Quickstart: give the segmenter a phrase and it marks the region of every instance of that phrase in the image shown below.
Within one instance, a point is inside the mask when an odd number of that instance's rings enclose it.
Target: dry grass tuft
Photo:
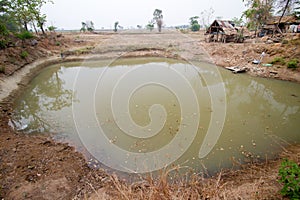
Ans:
[[[151,200],[161,200],[210,199],[283,199],[279,192],[283,186],[278,181],[278,170],[282,159],[270,161],[267,160],[263,163],[251,163],[253,164],[242,165],[240,170],[223,170],[215,176],[210,178],[205,178],[204,174],[195,174],[188,176],[176,175],[178,168],[170,170],[163,169],[157,178],[155,178],[150,174],[144,177],[140,177],[140,180],[133,183],[128,183],[125,181],[119,179],[117,175],[111,175],[105,185],[96,191],[96,187],[89,184],[89,187],[92,188],[93,194],[88,197],[84,195],[84,199],[119,199],[130,200],[134,199]],[[282,153],[281,158],[288,158],[297,162],[300,163],[300,145],[296,146],[293,146]],[[176,176],[176,178],[171,179],[171,176]],[[240,165],[240,163],[235,164]]]

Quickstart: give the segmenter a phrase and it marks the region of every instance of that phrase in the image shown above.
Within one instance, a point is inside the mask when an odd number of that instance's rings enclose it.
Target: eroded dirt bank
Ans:
[[[233,199],[237,198],[248,199],[281,199],[279,192],[281,186],[277,181],[277,177],[280,159],[257,164],[252,164],[241,166],[241,170],[236,171],[232,170],[223,171],[211,179],[205,179],[201,176],[197,176],[189,182],[180,181],[172,183],[166,181],[167,176],[164,172],[159,180],[143,179],[133,184],[126,183],[114,175],[108,174],[101,169],[97,170],[89,168],[83,156],[68,145],[54,142],[49,135],[26,135],[11,129],[7,124],[12,111],[13,98],[20,93],[20,88],[26,87],[26,83],[42,68],[46,66],[42,64],[46,60],[40,60],[40,65],[36,63],[32,65],[27,65],[21,69],[17,68],[11,73],[1,75],[0,79],[1,103],[0,108],[1,112],[0,161],[0,197],[7,199],[190,199]],[[257,45],[253,44],[205,44],[202,34],[187,34],[183,35],[176,32],[166,32],[161,34],[151,33],[123,33],[119,34],[88,34],[84,35],[78,34],[74,35],[66,34],[62,48],[49,49],[49,55],[45,55],[45,59],[50,59],[48,63],[56,63],[75,59],[79,60],[90,59],[95,56],[97,57],[114,59],[120,56],[128,57],[141,56],[158,56],[184,59],[189,61],[200,60],[207,62],[214,62],[223,66],[240,64],[241,60],[250,67],[252,58],[257,58],[266,47],[263,43]],[[275,66],[273,70],[282,69],[275,78],[299,82],[299,71]],[[300,163],[300,146],[295,146],[284,151],[280,157],[288,157]],[[267,73],[253,73],[252,75],[266,76]],[[251,52],[242,58],[243,50]],[[63,51],[63,60],[60,56]],[[262,66],[252,66],[263,68]]]

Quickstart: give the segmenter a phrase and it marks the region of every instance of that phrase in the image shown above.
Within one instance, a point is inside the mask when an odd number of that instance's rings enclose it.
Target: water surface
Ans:
[[[232,167],[234,161],[245,162],[267,159],[277,156],[284,146],[300,143],[300,110],[300,84],[252,77],[243,74],[235,75],[223,69],[210,70],[213,66],[203,63],[195,63],[191,64],[170,59],[153,58],[119,59],[108,66],[106,61],[78,63],[66,63],[51,66],[45,69],[36,77],[32,81],[21,97],[16,102],[14,113],[10,124],[19,130],[29,133],[53,133],[55,138],[59,141],[66,141],[75,146],[84,153],[88,154],[84,146],[89,146],[88,150],[106,165],[115,169],[128,166],[140,168],[138,155],[146,155],[150,152],[159,152],[167,146],[172,146],[179,133],[183,144],[177,143],[153,159],[150,164],[145,160],[145,168],[151,171],[164,160],[172,166],[180,165],[189,167],[198,172],[204,171],[211,174],[223,168]],[[221,134],[210,152],[203,157],[199,157],[200,148],[209,130],[218,131],[217,127],[222,127],[222,113],[225,119]],[[145,81],[154,77],[162,79],[165,84],[159,84],[155,81],[141,84]],[[190,94],[187,88],[191,86],[197,106],[192,99],[183,99]],[[112,148],[118,148],[121,153],[111,154]],[[220,95],[219,86],[224,87],[224,96]],[[222,107],[213,105],[216,100]],[[130,98],[127,97],[130,89],[134,88],[130,94]],[[195,130],[195,138],[191,136]],[[227,109],[224,114],[222,108]],[[126,119],[132,119],[132,123]],[[220,82],[218,77],[222,78]]]

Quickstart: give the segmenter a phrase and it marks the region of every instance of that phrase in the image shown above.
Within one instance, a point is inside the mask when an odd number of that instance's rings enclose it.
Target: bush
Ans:
[[[200,29],[200,25],[198,23],[194,23],[193,25],[192,23],[191,30],[194,32],[201,30]]]
[[[5,36],[9,35],[9,31],[7,29],[5,25],[0,23],[0,35]]]
[[[5,49],[7,46],[7,41],[3,39],[4,40],[0,40],[0,49]]]
[[[28,31],[24,31],[18,34],[17,35],[18,38],[22,40],[29,39],[33,38],[34,37],[32,33]]]
[[[180,32],[184,34],[190,33],[189,32],[189,30],[187,29],[180,29]]]
[[[4,66],[0,66],[0,73],[5,73],[5,67]]]
[[[284,185],[281,191],[281,194],[288,197],[292,199],[300,199],[300,168],[298,164],[294,162],[287,159],[281,163],[281,166],[279,170],[279,175],[280,177],[279,182],[283,183]]]
[[[293,69],[299,68],[298,67],[298,63],[300,62],[296,59],[294,59],[290,60],[287,64],[287,67]]]
[[[285,58],[280,57],[276,57],[269,63],[272,64],[277,64],[278,63],[282,65],[285,65],[286,63],[284,59]]]
[[[54,32],[57,28],[58,27],[53,26],[49,26],[48,29],[50,32]]]
[[[21,56],[22,59],[24,59],[28,57],[28,52],[26,51],[22,51],[20,56]]]

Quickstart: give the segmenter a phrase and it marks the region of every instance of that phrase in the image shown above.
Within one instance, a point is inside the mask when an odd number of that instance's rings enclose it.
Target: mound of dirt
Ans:
[[[208,52],[214,61],[216,65],[224,67],[229,67],[233,66],[246,67],[250,75],[269,78],[274,78],[282,80],[287,80],[296,82],[300,83],[300,34],[294,35],[288,35],[278,43],[266,43],[263,38],[249,40],[245,43],[241,44],[231,43],[207,43],[203,42],[202,44]],[[296,59],[298,60],[298,68],[293,68],[289,69],[287,66],[287,63]],[[266,54],[262,59],[262,63],[258,65],[251,63],[255,60],[260,60],[263,52]],[[282,58],[285,62],[284,63],[276,62],[274,64],[274,60]],[[262,64],[272,63],[272,66],[267,67]]]

